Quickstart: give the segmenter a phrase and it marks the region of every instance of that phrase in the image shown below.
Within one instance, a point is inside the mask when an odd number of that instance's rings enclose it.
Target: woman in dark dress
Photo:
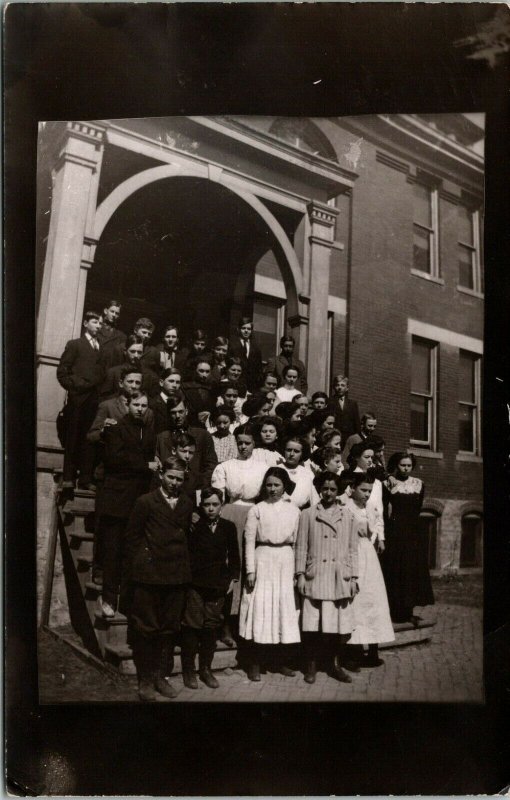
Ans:
[[[382,561],[392,621],[398,623],[411,621],[416,625],[420,618],[413,615],[413,607],[435,604],[428,567],[428,543],[421,533],[419,520],[424,494],[424,483],[410,474],[416,465],[415,455],[403,452],[399,452],[392,455],[388,463],[389,477],[383,482],[383,499],[386,515],[386,547]]]

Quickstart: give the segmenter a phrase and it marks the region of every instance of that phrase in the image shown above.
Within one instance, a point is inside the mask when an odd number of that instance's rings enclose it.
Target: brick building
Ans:
[[[252,313],[265,358],[275,353],[280,335],[288,329],[295,337],[313,389],[329,389],[333,374],[344,371],[350,378],[350,393],[364,411],[374,411],[389,453],[410,446],[418,457],[418,472],[428,487],[422,523],[430,539],[430,566],[438,570],[481,568],[482,551],[481,383],[483,323],[482,225],[483,209],[483,130],[477,115],[381,115],[352,118],[193,117],[42,123],[39,137],[37,287],[38,327],[38,566],[42,577],[54,487],[52,472],[62,464],[54,421],[65,397],[54,373],[66,341],[79,334],[84,309],[101,309],[111,296],[122,301],[121,328],[128,333],[139,316],[148,316],[156,323],[156,342],[167,322],[179,325],[182,340],[197,326],[215,335],[231,333],[241,313]]]

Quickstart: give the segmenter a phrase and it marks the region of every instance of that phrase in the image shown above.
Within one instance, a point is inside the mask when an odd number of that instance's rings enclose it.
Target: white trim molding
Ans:
[[[257,275],[255,275],[254,291],[258,294],[266,295],[275,298],[283,300],[287,299],[284,282],[273,278]],[[329,313],[338,314],[345,317],[347,313],[347,305],[345,299],[328,295],[328,306],[327,310]]]
[[[445,344],[474,353],[481,355],[483,354],[483,342],[482,340],[416,320],[408,318],[408,333],[414,335],[433,341]]]

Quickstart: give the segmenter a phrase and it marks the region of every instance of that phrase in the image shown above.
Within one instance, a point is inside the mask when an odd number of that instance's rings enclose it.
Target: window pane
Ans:
[[[462,528],[460,558],[460,567],[474,567],[482,565],[482,521],[481,517],[473,515],[467,515],[462,518]]]
[[[431,204],[431,192],[428,187],[418,183],[413,183],[413,218],[415,222],[430,228],[432,227]]]
[[[459,405],[458,419],[459,441],[459,450],[469,452],[474,452],[475,447],[474,438],[474,407]]]
[[[276,305],[256,299],[254,303],[253,314],[254,329],[258,343],[261,349],[262,355],[262,359],[266,361],[277,353],[277,323],[278,309]]]
[[[413,338],[412,345],[412,364],[411,387],[411,391],[419,393],[430,394],[431,386],[431,347],[426,343]]]
[[[430,274],[431,270],[430,257],[430,236],[429,232],[415,225],[413,232],[413,268]]]
[[[473,244],[473,213],[463,206],[458,206],[458,224],[459,226],[458,241],[467,244]]]
[[[411,439],[428,443],[429,441],[428,423],[429,411],[429,399],[415,396],[411,396]]]
[[[469,353],[461,351],[459,354],[459,400],[468,403],[475,403],[475,369],[476,359]]]
[[[458,245],[458,258],[459,280],[459,286],[471,289],[474,289],[473,251],[468,248]]]

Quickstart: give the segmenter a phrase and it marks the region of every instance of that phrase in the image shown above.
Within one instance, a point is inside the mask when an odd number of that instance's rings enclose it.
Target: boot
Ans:
[[[210,688],[214,689],[219,688],[219,683],[213,675],[211,671],[212,662],[216,646],[216,638],[215,629],[203,628],[200,633],[199,669],[199,675],[201,680]]]
[[[345,645],[345,655],[342,660],[343,662],[342,667],[350,672],[356,673],[360,673],[360,661],[362,657],[362,648],[358,645]]]
[[[352,679],[342,667],[342,666],[346,661],[346,650],[345,637],[342,635],[335,635],[331,637],[331,654],[332,670],[331,675],[338,681],[346,683],[352,683]]]
[[[166,636],[160,638],[156,643],[158,658],[158,666],[154,678],[154,687],[159,694],[165,698],[170,699],[174,699],[178,694],[175,688],[171,685],[166,676],[168,670],[169,660],[173,655],[173,642],[170,636]]]
[[[138,691],[139,697],[142,702],[156,702],[158,699],[158,693],[155,689],[154,684],[154,677],[155,675],[153,659],[154,648],[151,640],[134,634],[132,642],[133,658],[136,667],[138,682]]]
[[[277,664],[276,671],[285,676],[286,677],[295,677],[296,672],[286,665],[286,661],[287,662],[291,660],[291,652],[292,646],[280,644],[277,648],[278,648],[277,657]]]
[[[378,667],[384,664],[383,660],[379,658],[378,653],[378,644],[369,644],[368,649],[368,653],[365,659],[363,666],[370,668]]]
[[[229,622],[225,621],[221,631],[220,637],[220,641],[227,646],[231,648],[235,647],[235,642]]]
[[[196,676],[195,663],[196,654],[198,650],[199,643],[198,634],[196,630],[190,627],[183,627],[181,637],[181,658],[183,682],[186,688],[193,689],[198,689],[198,684]]]
[[[313,632],[305,631],[302,636],[304,655],[304,681],[310,684],[314,684],[316,680],[317,668],[317,660],[319,644],[319,635]]]
[[[249,665],[247,671],[247,676],[251,681],[258,682],[261,680],[260,673],[260,653],[259,648],[256,643],[247,641],[246,651],[249,661]]]

